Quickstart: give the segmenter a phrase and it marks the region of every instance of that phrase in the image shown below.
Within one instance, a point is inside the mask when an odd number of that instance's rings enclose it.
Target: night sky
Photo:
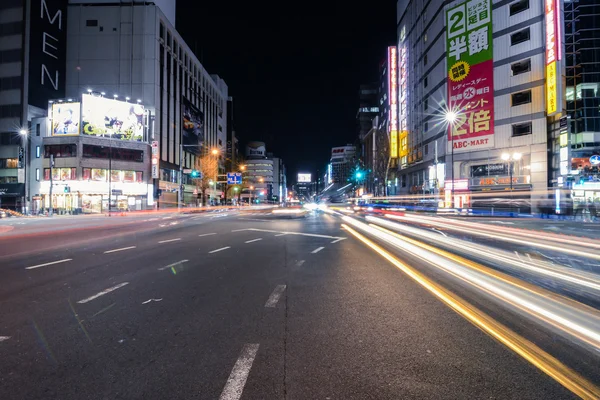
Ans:
[[[329,159],[331,147],[355,142],[357,138],[358,85],[378,80],[378,63],[386,57],[386,46],[394,44],[396,35],[396,0],[383,0],[362,2],[324,1],[283,2],[279,1],[245,2],[177,0],[177,28],[192,50],[196,49],[197,55],[209,73],[220,75],[227,83],[235,105],[234,121],[236,132],[242,141],[259,140],[266,142],[267,151],[283,159],[287,169],[288,182],[294,183],[297,171],[322,171]]]

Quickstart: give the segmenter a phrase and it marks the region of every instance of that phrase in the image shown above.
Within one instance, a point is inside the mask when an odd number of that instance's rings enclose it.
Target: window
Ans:
[[[427,111],[428,109],[428,98],[425,98],[424,100],[423,107],[424,111]]]
[[[66,168],[52,168],[52,181],[77,180],[77,168],[73,167]],[[44,168],[44,180],[49,181],[50,179],[50,168]]]
[[[512,76],[514,76],[522,74],[531,71],[531,59],[527,59],[511,64],[511,68]]]
[[[519,0],[519,1],[512,3],[509,8],[510,12],[510,16],[512,16],[528,9],[529,9],[529,0]]]
[[[18,168],[18,159],[16,158],[11,158],[7,159],[0,159],[0,168]]]
[[[427,132],[428,130],[428,122],[425,122],[424,125],[424,131]]]
[[[77,149],[77,144],[69,144],[65,145],[44,145],[44,158],[50,158],[51,154],[55,158],[76,157],[77,152],[76,147]]]
[[[423,60],[424,65],[427,65],[428,61],[427,54],[425,54]]]
[[[529,27],[527,28],[522,30],[515,33],[511,35],[511,46],[530,40],[530,29]]]
[[[427,43],[428,37],[427,33],[424,33],[423,39],[424,43]]]
[[[40,158],[41,154],[41,148],[40,146],[36,146],[36,158]]]
[[[424,154],[427,155],[429,150],[428,150],[429,148],[427,143],[424,148]]]
[[[143,158],[144,154],[143,150],[128,149],[112,147],[104,146],[91,145],[83,144],[83,157],[90,158],[94,158],[107,159],[111,158],[114,160],[128,161],[139,162],[143,162]]]
[[[516,106],[531,103],[531,90],[521,92],[513,93],[511,97],[512,106]]]
[[[36,130],[35,128],[36,134],[36,135],[38,138],[41,134],[41,128],[40,124],[36,124]]]
[[[17,76],[15,77],[10,77],[0,78],[0,86],[3,90],[7,90],[20,89],[21,87],[21,76]]]
[[[516,137],[528,135],[532,133],[532,122],[528,122],[526,123],[516,124],[512,125],[512,137]]]
[[[89,19],[87,20],[86,21],[86,27],[97,27],[98,25],[98,20],[93,20]]]
[[[40,169],[38,168],[36,168],[36,181],[40,181]]]
[[[424,79],[424,87],[426,88],[428,85],[428,79],[426,76]]]
[[[165,40],[165,26],[161,21],[160,25],[159,36],[160,34],[160,39]]]

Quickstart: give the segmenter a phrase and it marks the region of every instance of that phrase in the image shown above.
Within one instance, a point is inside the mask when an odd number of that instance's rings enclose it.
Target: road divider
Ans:
[[[94,295],[79,301],[77,302],[80,304],[84,304],[96,299],[107,294],[125,286],[129,284],[129,282],[124,282],[104,290]]]
[[[28,270],[35,269],[43,267],[71,261],[73,260],[69,258],[70,259],[65,259],[51,262],[40,264],[24,268]]]

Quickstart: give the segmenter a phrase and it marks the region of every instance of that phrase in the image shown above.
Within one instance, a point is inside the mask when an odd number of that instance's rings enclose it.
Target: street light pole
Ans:
[[[22,209],[23,214],[27,214],[27,209],[28,187],[28,181],[27,177],[28,171],[27,167],[28,157],[28,131],[25,129],[21,129],[19,132],[23,139],[23,159],[24,181],[24,196],[23,200]]]

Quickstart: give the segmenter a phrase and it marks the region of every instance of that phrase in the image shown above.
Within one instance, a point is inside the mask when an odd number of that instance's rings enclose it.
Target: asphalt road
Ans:
[[[341,217],[318,212],[299,219],[276,218],[259,212],[226,212],[194,215],[149,215],[132,218],[78,217],[23,223],[0,235],[0,399],[462,399],[551,399],[576,398],[572,393],[515,352],[476,327],[342,227]],[[595,383],[598,356],[545,330],[533,321],[506,310],[475,292],[464,289],[456,279],[431,272],[429,276],[528,338],[551,341],[547,349]],[[396,249],[389,249],[404,262],[424,270],[422,260]],[[581,369],[573,364],[583,357]]]

